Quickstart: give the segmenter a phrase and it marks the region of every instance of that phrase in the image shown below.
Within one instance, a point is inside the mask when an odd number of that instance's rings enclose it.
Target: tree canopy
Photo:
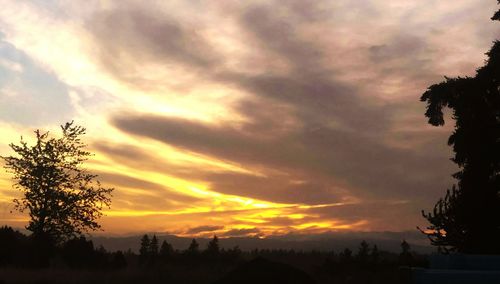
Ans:
[[[101,226],[96,222],[102,215],[102,209],[110,206],[111,202],[110,196],[113,189],[102,187],[96,176],[83,168],[83,164],[92,154],[84,149],[88,146],[82,142],[81,136],[85,134],[86,129],[71,122],[61,126],[62,136],[58,138],[50,137],[48,132],[35,131],[35,145],[29,145],[22,137],[19,144],[10,144],[11,149],[15,152],[15,156],[0,157],[5,161],[5,169],[12,174],[15,181],[13,187],[21,192],[21,197],[14,200],[16,209],[22,212],[27,211],[30,218],[29,223],[26,228],[36,236],[43,236],[57,243],[82,234],[90,230],[97,230]]]
[[[500,196],[500,76],[500,41],[495,41],[492,48],[487,54],[488,58],[485,65],[477,70],[474,77],[445,78],[443,82],[430,86],[426,92],[422,95],[421,100],[427,103],[427,110],[425,114],[428,118],[429,123],[435,126],[441,126],[445,123],[443,109],[448,108],[452,110],[452,117],[455,122],[455,128],[448,141],[449,145],[453,147],[454,155],[452,159],[459,167],[459,171],[453,175],[458,181],[435,206],[433,212],[427,213],[423,212],[424,217],[432,224],[424,231],[429,237],[432,244],[438,246],[444,251],[455,251],[473,253],[500,253]],[[500,11],[493,16],[493,20],[500,20]]]

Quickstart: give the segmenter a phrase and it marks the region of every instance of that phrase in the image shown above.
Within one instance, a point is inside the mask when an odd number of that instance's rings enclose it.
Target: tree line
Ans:
[[[323,259],[323,266],[355,266],[359,268],[373,267],[383,263],[390,263],[401,266],[412,266],[425,265],[425,256],[413,252],[406,241],[402,241],[400,254],[397,254],[379,250],[377,245],[370,245],[365,241],[361,242],[356,253],[347,248],[337,253],[333,251],[309,251],[277,249],[256,249],[249,251],[243,251],[237,246],[229,249],[221,248],[218,237],[214,236],[203,250],[194,238],[185,250],[174,249],[172,245],[165,240],[160,243],[156,235],[150,236],[146,234],[139,240],[140,246],[138,253],[131,250],[108,252],[103,246],[95,247],[92,241],[82,236],[68,240],[55,247],[47,247],[47,243],[41,243],[31,235],[26,235],[7,226],[2,226],[0,230],[0,267],[38,267],[63,266],[74,268],[116,269],[124,268],[129,265],[142,267],[159,266],[166,264],[194,264],[235,263],[258,257],[263,257],[277,260],[296,259],[301,259],[305,260],[313,258]]]
[[[0,267],[35,268],[61,267],[76,268],[101,269],[119,269],[128,266],[123,251],[107,252],[102,246],[95,248],[92,241],[82,236],[69,239],[56,246],[51,243],[41,240],[38,236],[30,235],[26,235],[7,226],[0,227]]]

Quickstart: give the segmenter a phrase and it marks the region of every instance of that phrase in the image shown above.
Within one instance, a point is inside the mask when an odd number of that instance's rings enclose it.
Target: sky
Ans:
[[[432,1],[428,0],[386,1],[362,0],[309,1],[289,0],[261,1],[238,1],[30,0],[0,0],[0,156],[13,155],[7,144],[32,137],[32,130],[43,129],[57,136],[59,125],[72,120],[88,129],[85,141],[94,156],[85,164],[105,186],[114,187],[112,206],[100,221],[105,234],[124,234],[136,232],[162,232],[185,236],[265,236],[291,234],[315,234],[331,231],[407,231],[426,224],[421,215],[421,209],[429,210],[453,183],[450,175],[458,170],[450,160],[452,153],[446,142],[453,128],[453,120],[438,128],[426,124],[425,104],[418,100],[427,87],[443,80],[445,76],[473,76],[477,68],[483,65],[486,52],[500,33],[490,18],[497,8],[494,0]],[[20,227],[26,225],[28,215],[14,212],[12,200],[20,195],[12,187],[11,175],[2,170],[0,174],[0,223]]]

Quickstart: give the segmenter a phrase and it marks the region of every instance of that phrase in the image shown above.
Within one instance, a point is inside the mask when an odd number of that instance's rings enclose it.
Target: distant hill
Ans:
[[[362,240],[366,240],[370,245],[376,244],[380,250],[395,252],[401,252],[400,243],[404,239],[409,243],[414,251],[421,253],[429,253],[437,250],[428,244],[427,238],[418,232],[408,231],[406,232],[335,232],[312,235],[301,235],[293,234],[278,236],[272,236],[264,239],[248,237],[232,237],[220,239],[220,246],[227,249],[237,246],[242,250],[265,249],[289,249],[309,251],[313,250],[326,251],[332,250],[339,251],[345,248],[349,248],[356,252],[359,245]],[[138,253],[141,235],[132,235],[130,236],[115,236],[111,237],[99,236],[92,237],[95,246],[103,246],[106,250],[111,251],[121,250],[125,251],[129,249]],[[164,240],[172,244],[175,249],[182,250],[187,248],[192,238],[181,237],[159,233],[155,233],[159,239],[160,243]],[[205,248],[210,239],[208,238],[196,238],[200,245],[201,250]],[[154,233],[147,233],[151,235]]]

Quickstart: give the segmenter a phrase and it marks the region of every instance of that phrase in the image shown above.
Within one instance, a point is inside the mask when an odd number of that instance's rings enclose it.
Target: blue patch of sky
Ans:
[[[31,59],[23,52],[17,49],[12,45],[4,40],[0,32],[0,61],[4,62],[18,64],[23,68],[20,72],[6,66],[6,64],[0,64],[0,120],[24,125],[35,126],[54,123],[59,124],[71,120],[74,111],[68,93],[68,87],[53,74],[44,69]]]

